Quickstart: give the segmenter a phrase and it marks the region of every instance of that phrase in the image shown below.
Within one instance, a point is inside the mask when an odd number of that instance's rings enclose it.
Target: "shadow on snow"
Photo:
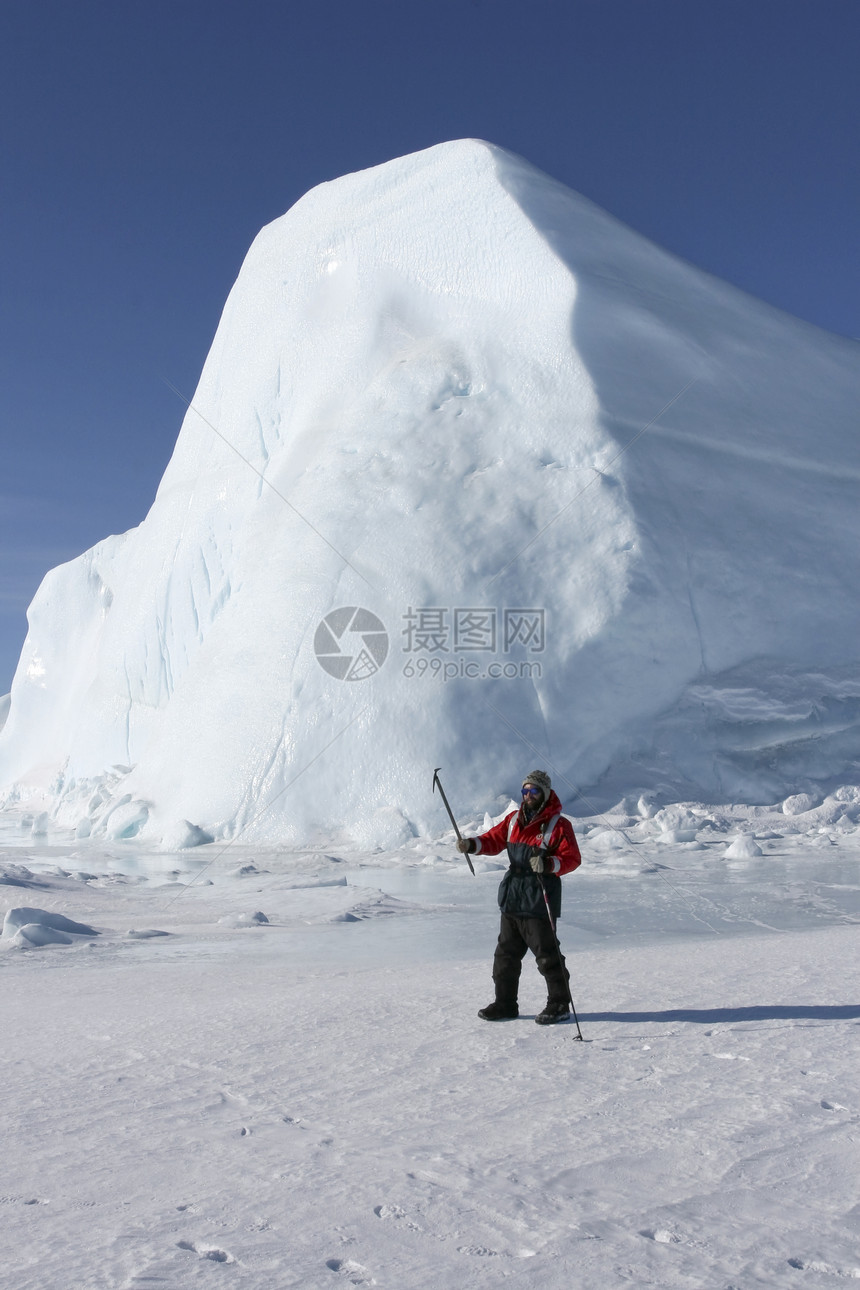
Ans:
[[[612,1011],[580,1013],[580,1022],[612,1021],[640,1023],[647,1022],[685,1022],[712,1024],[745,1021],[813,1019],[818,1020],[841,1020],[860,1019],[860,1005],[762,1005],[750,1007],[696,1009],[694,1008],[628,1012]]]

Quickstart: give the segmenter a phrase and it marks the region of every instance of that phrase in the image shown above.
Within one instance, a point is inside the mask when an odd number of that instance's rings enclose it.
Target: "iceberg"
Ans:
[[[442,766],[455,810],[492,813],[533,764],[547,765],[569,806],[581,787],[603,802],[626,792],[771,802],[827,782],[857,782],[860,747],[858,434],[859,345],[809,326],[676,259],[518,157],[479,140],[450,142],[317,187],[256,237],[234,285],[152,508],[142,524],[48,573],[36,596],[0,742],[0,783],[6,805],[48,810],[55,824],[95,838],[136,838],[167,846],[223,839],[384,848],[441,833],[446,823],[430,790],[434,766]]]

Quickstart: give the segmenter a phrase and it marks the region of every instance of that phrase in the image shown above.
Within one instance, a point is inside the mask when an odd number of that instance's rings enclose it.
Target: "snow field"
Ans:
[[[566,881],[562,936],[586,1043],[577,1043],[572,1025],[541,1029],[530,1020],[545,998],[532,962],[525,965],[519,1021],[488,1026],[474,1014],[491,997],[490,962],[496,929],[495,874],[446,879],[425,867],[363,870],[331,858],[256,856],[190,890],[135,881],[117,872],[81,882],[30,856],[30,890],[0,885],[1,909],[50,907],[101,932],[74,945],[0,952],[4,1106],[3,1199],[6,1273],[20,1290],[124,1290],[143,1285],[334,1288],[350,1284],[405,1288],[513,1285],[587,1290],[624,1285],[818,1287],[859,1276],[857,1150],[858,945],[848,890],[841,906],[816,904],[809,884],[769,893],[763,880],[724,868],[684,871],[684,851],[664,844],[658,849],[683,897],[706,904],[719,936],[678,908],[683,930],[660,935],[655,902],[671,899],[657,873],[574,875]],[[269,925],[225,925],[224,920],[265,910]],[[768,930],[793,914],[799,931]],[[131,938],[129,928],[171,934]],[[822,863],[799,846],[798,862]]]

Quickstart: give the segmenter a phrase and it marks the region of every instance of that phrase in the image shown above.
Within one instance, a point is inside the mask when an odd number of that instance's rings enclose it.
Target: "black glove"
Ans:
[[[474,853],[477,849],[475,839],[471,838],[460,838],[457,843],[457,848],[460,853]]]

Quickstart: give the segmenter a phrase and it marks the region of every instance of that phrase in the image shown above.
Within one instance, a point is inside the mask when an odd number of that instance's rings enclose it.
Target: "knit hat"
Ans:
[[[539,788],[543,795],[543,803],[547,801],[551,791],[552,786],[550,776],[544,771],[539,769],[531,772],[524,777],[523,783],[523,787],[529,784]]]

